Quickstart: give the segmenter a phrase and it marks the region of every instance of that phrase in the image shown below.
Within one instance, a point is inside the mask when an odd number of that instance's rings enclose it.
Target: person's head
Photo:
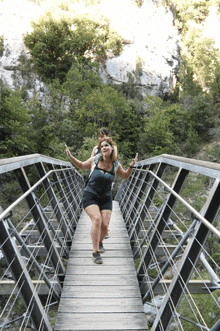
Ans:
[[[108,137],[109,136],[109,132],[105,127],[101,127],[103,128],[100,128],[97,134],[99,140],[105,137]]]
[[[104,151],[105,152],[109,150],[110,154],[110,160],[112,160],[113,159],[114,147],[115,146],[113,141],[111,137],[105,137],[99,140],[98,148],[101,150],[101,154]],[[103,160],[103,156],[102,155],[100,159]]]

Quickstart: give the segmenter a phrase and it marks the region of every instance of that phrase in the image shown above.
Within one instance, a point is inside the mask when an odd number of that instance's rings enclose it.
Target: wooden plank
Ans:
[[[128,257],[124,258],[116,257],[108,257],[107,254],[102,254],[103,264],[101,267],[104,265],[111,265],[124,267],[125,266],[129,263],[133,263],[132,259]],[[72,257],[68,265],[70,266],[68,267],[75,266],[84,266],[91,265],[91,256],[89,257],[76,257],[72,256]]]
[[[92,266],[82,266],[79,268],[72,268],[70,272],[73,274],[84,275],[82,274],[99,275],[108,275],[106,274],[114,275],[116,274],[120,276],[121,275],[128,275],[134,272],[134,267],[129,265],[122,268],[120,268],[116,269],[114,265],[110,266],[104,265],[94,265],[96,266],[90,265]]]
[[[99,285],[95,286],[75,286],[69,285],[71,286],[65,286],[62,292],[62,297],[67,298],[79,298],[77,297],[86,298],[106,298],[106,300],[110,297],[119,298],[123,297],[124,298],[133,298],[133,297],[142,299],[141,298],[141,294],[140,296],[139,288],[134,286],[103,286]]]
[[[70,274],[65,277],[65,285],[68,286],[88,286],[109,285],[107,286],[117,285],[126,286],[130,284],[130,282],[136,282],[136,275],[122,275],[122,277],[118,277],[118,275],[110,275],[106,274],[105,277],[96,274],[95,277],[91,277],[91,275],[83,275],[82,279],[82,275],[74,274],[76,275]],[[187,292],[190,292],[192,294],[210,294],[209,286],[210,288],[213,284],[208,280],[200,281],[202,280],[190,280],[187,286]],[[15,284],[13,280],[1,280],[0,285],[0,296],[11,295],[12,291],[14,291],[14,294],[17,294],[17,289],[15,289]],[[164,295],[170,285],[171,280],[165,280],[160,282],[159,282],[154,290],[154,295]],[[39,295],[49,295],[49,289],[47,285],[43,281],[33,280],[33,284],[37,286]],[[146,282],[146,286],[142,285],[143,294],[145,294],[148,288],[148,284]],[[111,298],[108,298],[108,302]]]
[[[107,240],[103,241],[104,246],[106,249],[119,250],[124,250],[129,248],[127,243],[111,243],[109,240],[107,243],[108,238]],[[89,250],[92,252],[92,245],[89,241],[89,243],[85,240],[79,243],[73,242],[72,246],[71,251],[78,250],[84,250],[82,251]],[[81,246],[81,249],[80,248]]]
[[[114,256],[115,258],[118,257],[129,257],[133,258],[133,255],[130,249],[123,249],[117,250],[112,247],[113,246],[104,245],[106,251],[103,255],[102,253],[103,258],[110,257]],[[69,257],[71,260],[72,258],[74,259],[78,257],[82,257],[82,250],[78,249],[80,250],[71,250]],[[91,258],[92,255],[91,246],[87,250],[83,250],[83,257],[87,257]],[[111,248],[108,248],[109,247]]]
[[[91,314],[87,313],[83,314],[79,313],[71,314],[73,313],[60,313],[58,322],[55,327],[55,331],[70,331],[81,330],[85,331],[114,330],[140,330],[145,331],[147,329],[145,317],[144,313],[95,313]],[[74,323],[71,321],[74,316]]]
[[[140,298],[135,298],[131,301],[126,298],[108,298],[108,300],[100,298],[87,298],[86,300],[83,298],[72,299],[70,298],[62,298],[60,304],[60,312],[63,313],[99,313],[103,312],[116,313],[123,313],[121,312],[128,313],[132,312],[135,313],[139,313],[144,311],[143,306],[139,299]]]

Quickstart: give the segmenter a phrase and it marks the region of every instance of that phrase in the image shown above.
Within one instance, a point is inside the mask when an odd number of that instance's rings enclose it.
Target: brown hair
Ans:
[[[109,132],[105,127],[101,127],[103,128],[100,128],[97,134],[98,137],[100,133],[101,134],[104,136],[109,136]]]
[[[99,149],[101,150],[101,144],[104,140],[105,141],[108,143],[114,148],[115,145],[111,137],[105,137],[107,138],[103,138],[99,141],[98,148]],[[113,149],[112,152],[110,156],[111,161],[113,159],[113,155],[114,151]],[[100,160],[103,160],[103,158],[101,155]]]

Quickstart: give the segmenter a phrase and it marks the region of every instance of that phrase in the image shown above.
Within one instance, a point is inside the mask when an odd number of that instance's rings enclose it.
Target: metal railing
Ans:
[[[69,162],[51,158],[37,154],[27,156],[0,160],[0,183],[2,192],[7,189],[7,194],[11,194],[13,198],[18,195],[17,199],[8,206],[1,207],[0,222],[0,304],[1,308],[0,317],[0,330],[32,330],[52,331],[55,315],[62,289],[65,272],[66,264],[77,223],[82,210],[81,198],[84,186],[84,181],[82,177]],[[1,203],[6,204],[1,195]]]
[[[216,331],[220,329],[219,271],[220,255],[219,232],[220,180],[220,165],[212,163],[166,155],[161,156],[138,162],[129,180],[123,182],[116,195],[130,238],[145,310],[149,320],[150,331],[173,330],[195,331],[200,330]],[[40,155],[35,154],[23,157],[0,160],[0,204],[3,208],[0,213],[0,330],[24,330],[52,331],[63,283],[69,252],[78,220],[82,210],[81,200],[84,184],[83,178],[70,163]],[[6,194],[9,205],[2,199]]]
[[[140,288],[146,313],[149,318],[150,331],[175,330],[195,331],[200,330],[220,330],[220,280],[219,276],[220,270],[220,230],[219,216],[220,196],[220,165],[213,163],[167,155],[160,156],[143,161],[137,163],[129,180],[123,182],[116,196],[120,206],[128,231],[134,256]]]

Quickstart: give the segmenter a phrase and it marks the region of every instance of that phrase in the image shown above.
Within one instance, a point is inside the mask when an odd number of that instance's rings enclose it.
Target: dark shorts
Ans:
[[[86,191],[84,191],[82,200],[83,206],[84,209],[89,206],[92,205],[98,205],[101,211],[102,210],[112,210],[112,198],[111,196],[106,198],[101,197],[90,192]]]

